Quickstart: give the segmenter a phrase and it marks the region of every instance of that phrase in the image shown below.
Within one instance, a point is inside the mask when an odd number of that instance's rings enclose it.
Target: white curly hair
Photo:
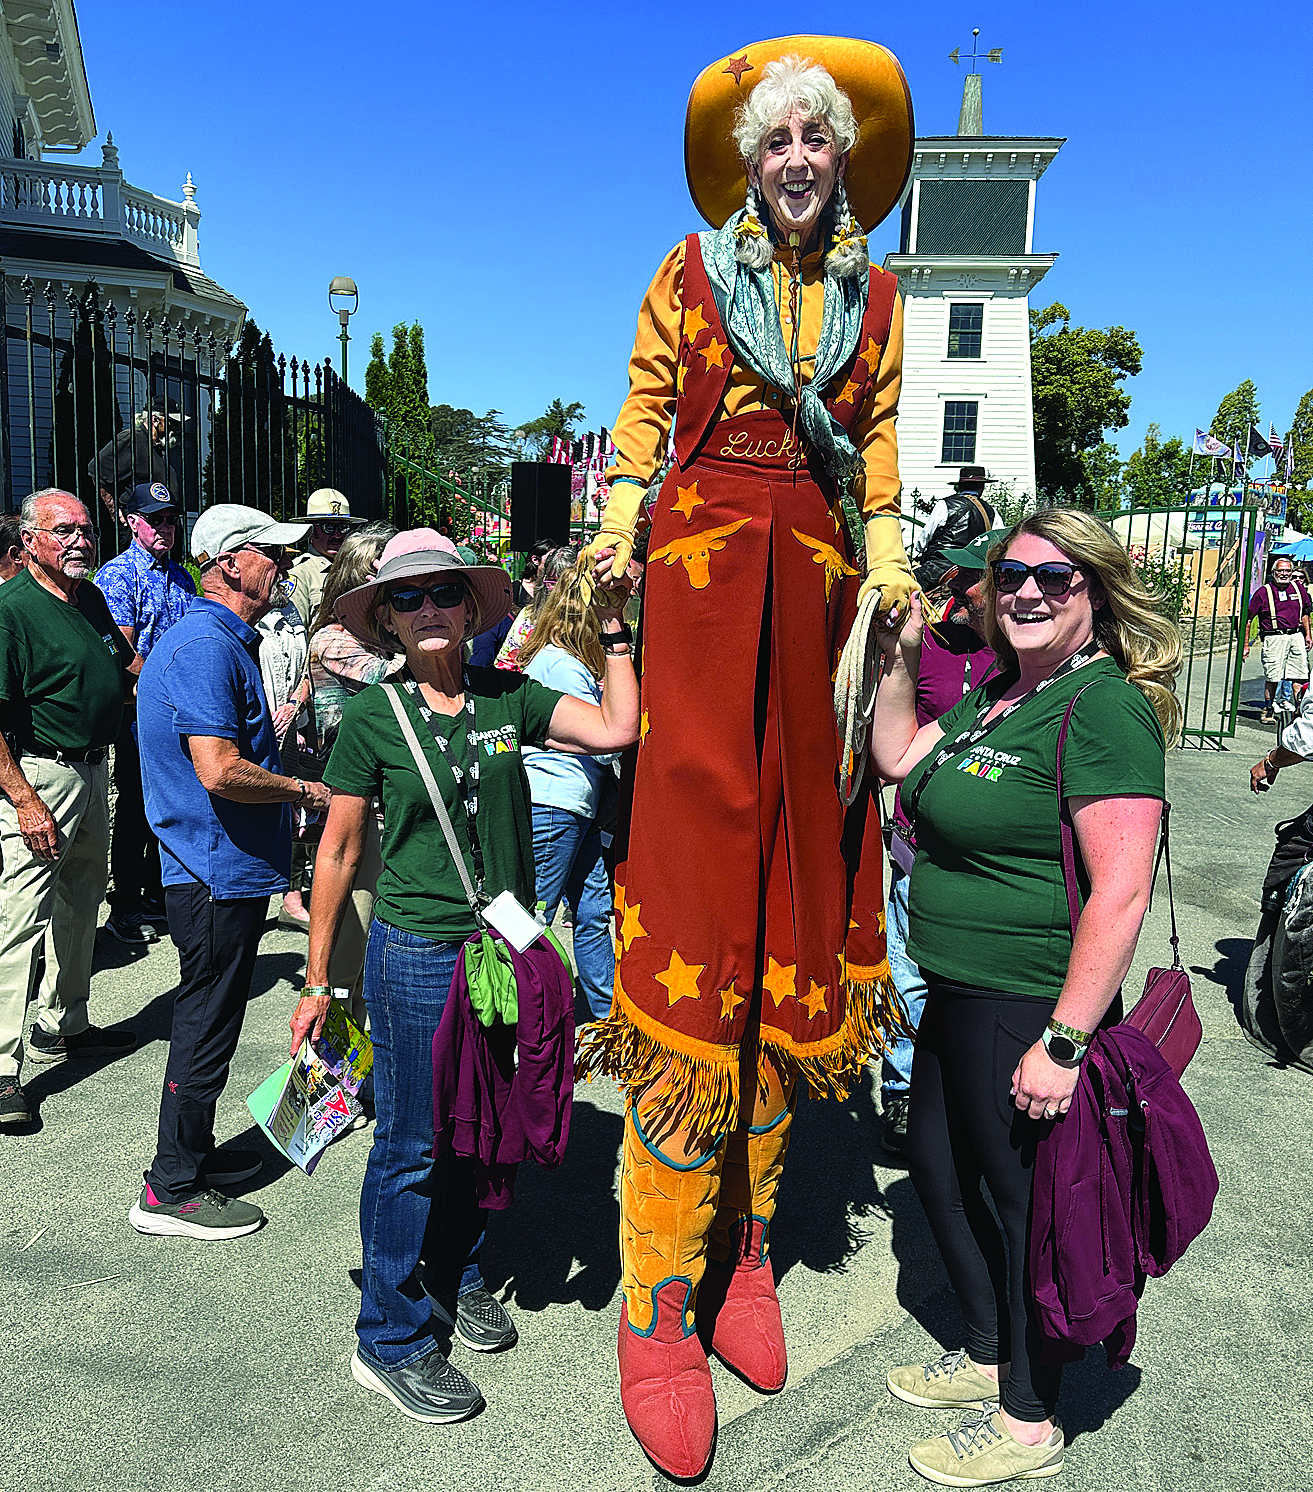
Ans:
[[[848,152],[859,138],[860,130],[849,99],[821,64],[792,54],[772,61],[764,67],[763,76],[735,114],[733,137],[748,170],[747,208],[751,217],[762,218],[759,195],[752,183],[752,172],[759,174],[761,155],[767,136],[797,112],[824,129],[839,155]],[[826,257],[827,272],[842,277],[867,272],[869,261],[864,243],[857,236],[841,176],[827,210],[843,236]],[[766,268],[773,250],[766,236],[741,236],[735,250],[739,260],[753,268]]]

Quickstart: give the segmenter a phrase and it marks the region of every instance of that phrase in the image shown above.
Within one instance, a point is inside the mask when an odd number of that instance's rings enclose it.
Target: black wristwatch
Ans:
[[[631,628],[626,624],[622,623],[617,631],[599,633],[599,641],[606,647],[622,644],[632,647],[633,637]]]

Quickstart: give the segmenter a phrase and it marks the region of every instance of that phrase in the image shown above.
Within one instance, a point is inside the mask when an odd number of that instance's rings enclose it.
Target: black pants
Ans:
[[[159,846],[145,816],[139,753],[130,718],[125,718],[114,750],[114,781],[117,795],[115,809],[110,860],[113,887],[109,900],[114,914],[133,913],[163,905]]]
[[[928,993],[918,1033],[911,1078],[908,1129],[908,1165],[966,1321],[966,1350],[978,1364],[1011,1363],[1001,1397],[1003,1407],[1020,1421],[1039,1422],[1051,1416],[1056,1408],[1062,1370],[1044,1367],[1039,1360],[1040,1337],[1028,1280],[1027,1248],[1032,1176],[1040,1124],[1013,1108],[1009,1081],[1022,1055],[1040,1036],[1053,1012],[1054,1001],[964,990],[927,974]],[[1007,1247],[980,1188],[984,1180],[1006,1233]]]
[[[213,1127],[218,1099],[226,1083],[247,1004],[258,946],[268,907],[268,897],[214,901],[205,885],[191,883],[164,890],[170,933],[180,958],[180,984],[174,1006],[171,1039],[161,1102],[157,1149],[147,1180],[159,1201],[178,1202],[200,1191],[199,1170],[215,1146]]]

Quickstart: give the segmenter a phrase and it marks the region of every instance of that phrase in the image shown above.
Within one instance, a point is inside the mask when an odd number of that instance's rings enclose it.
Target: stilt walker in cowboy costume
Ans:
[[[708,1350],[762,1392],[783,1388],[787,1357],[767,1244],[799,1082],[843,1095],[894,1019],[884,942],[880,829],[867,789],[845,813],[836,786],[839,764],[832,681],[861,597],[874,589],[882,617],[905,617],[914,583],[900,538],[895,418],[901,370],[902,314],[894,278],[869,264],[864,234],[897,202],[909,170],[914,128],[901,68],[884,48],[855,40],[802,36],[752,45],[704,70],[692,88],[686,127],[686,163],[693,200],[714,231],[688,236],[665,259],[643,302],[630,370],[630,393],[612,434],[619,450],[596,552],[613,547],[617,577],[629,559],[646,486],[662,462],[673,422],[676,460],[653,508],[645,582],[641,732],[617,864],[618,963],[611,1016],[582,1033],[578,1070],[611,1074],[628,1096],[621,1176],[622,1309],[619,1336],[621,1395],[629,1425],[656,1466],[677,1477],[697,1477],[709,1463],[717,1424]],[[842,508],[847,494],[865,511],[866,576],[859,575]]]

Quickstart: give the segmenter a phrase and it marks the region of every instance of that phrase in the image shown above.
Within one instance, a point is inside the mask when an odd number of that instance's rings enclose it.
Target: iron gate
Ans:
[[[1163,596],[1164,608],[1180,628],[1185,661],[1177,686],[1184,710],[1183,744],[1219,748],[1236,734],[1248,599],[1260,579],[1267,543],[1261,507],[1248,505],[1212,506],[1183,504],[1160,508],[1136,509],[1111,516],[1110,523],[1146,582]]]

